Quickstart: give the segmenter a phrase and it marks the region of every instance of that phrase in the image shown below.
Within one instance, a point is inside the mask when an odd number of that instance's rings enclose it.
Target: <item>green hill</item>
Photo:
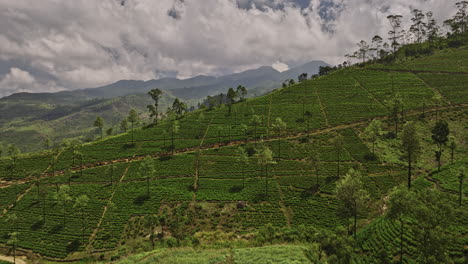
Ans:
[[[354,249],[356,263],[378,263],[382,249],[392,258],[398,259],[398,225],[384,216],[389,191],[394,187],[406,184],[407,170],[399,149],[401,133],[395,135],[391,101],[398,93],[403,106],[397,111],[400,127],[404,121],[415,121],[422,140],[422,156],[415,166],[414,189],[433,189],[456,203],[456,177],[450,172],[466,162],[466,127],[467,113],[466,70],[460,58],[466,54],[466,48],[459,48],[393,65],[377,65],[339,69],[328,75],[275,90],[269,94],[233,104],[231,109],[226,105],[212,109],[198,110],[177,118],[167,118],[157,125],[114,136],[72,148],[0,159],[0,208],[4,209],[0,219],[0,243],[6,243],[12,229],[19,232],[18,247],[52,258],[80,258],[91,253],[98,258],[117,258],[131,252],[151,250],[150,235],[158,236],[156,247],[201,246],[220,249],[193,254],[180,250],[168,255],[162,251],[147,253],[137,261],[153,261],[166,258],[166,264],[198,257],[195,263],[210,263],[232,256],[234,263],[262,263],[247,260],[263,249],[248,249],[260,243],[300,243],[309,249],[315,236],[303,237],[304,227],[330,232],[348,223],[336,213],[340,205],[335,193],[336,184],[351,167],[362,172],[364,185],[372,200],[366,214],[359,215],[357,240],[360,245]],[[450,152],[447,148],[442,154],[443,169],[438,173],[432,171],[435,167],[431,130],[437,119],[447,120],[452,136],[456,137],[455,164],[449,165]],[[461,213],[450,222],[446,231],[453,236],[448,249],[450,259],[462,259],[466,250],[466,202],[460,209]],[[383,120],[383,132],[376,144],[376,158],[372,158],[372,144],[364,135],[365,126],[373,119]],[[320,253],[299,254],[302,246],[273,247],[267,247],[264,251],[292,252],[287,262],[303,263]],[[409,264],[418,260],[418,241],[413,233],[417,226],[408,219],[408,226],[415,226],[407,234],[405,255]],[[259,163],[258,151],[265,147],[271,149],[277,163],[268,166],[268,175]],[[55,199],[58,187],[69,184],[72,200],[62,204]],[[272,223],[274,237],[261,240],[257,231]],[[239,163],[237,151],[240,145],[248,152],[248,164]],[[316,152],[320,159],[320,169],[316,174],[308,160]],[[338,134],[344,138],[339,157],[333,142]],[[287,125],[280,134],[272,125],[280,117]],[[82,210],[74,200],[84,193],[89,199]],[[461,65],[443,72],[436,65]],[[16,225],[6,219],[13,214],[19,217]],[[148,215],[157,215],[158,221],[151,219]]]

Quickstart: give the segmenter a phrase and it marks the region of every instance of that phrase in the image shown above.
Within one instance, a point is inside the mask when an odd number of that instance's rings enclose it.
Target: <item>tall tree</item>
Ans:
[[[442,148],[447,142],[448,140],[448,136],[450,131],[447,122],[443,120],[438,120],[440,121],[437,121],[433,129],[432,130],[432,138],[434,142],[438,147],[438,150],[435,151],[435,156],[438,163],[438,170],[440,171],[441,164]]]
[[[400,263],[403,263],[404,241],[404,218],[411,216],[415,202],[415,198],[413,192],[405,188],[395,188],[389,195],[388,205],[388,209],[386,213],[387,217],[395,221],[399,221],[400,225]]]
[[[455,151],[457,147],[456,140],[457,139],[453,136],[450,136],[449,139],[449,143],[448,143],[451,153],[450,152],[451,159],[451,163],[455,162],[454,161]]]
[[[244,189],[245,187],[245,168],[248,164],[249,163],[249,159],[248,155],[246,151],[243,147],[239,146],[237,150],[237,160],[240,164],[242,169],[242,185]]]
[[[120,123],[120,130],[125,133],[126,131],[127,133],[128,127],[128,123],[127,119],[123,119]]]
[[[402,16],[400,15],[390,15],[386,17],[389,21],[392,29],[387,33],[391,36],[389,38],[391,41],[391,45],[393,49],[394,58],[396,58],[396,50],[399,45],[400,45],[398,41],[401,39],[401,34],[400,30],[401,26],[401,22]]]
[[[454,211],[448,197],[440,192],[432,188],[427,188],[417,192],[416,205],[413,210],[413,213],[417,227],[413,228],[414,232],[414,237],[416,249],[416,253],[420,255],[415,258],[418,263],[449,263],[448,249],[450,238],[447,234],[447,228],[454,217]]]
[[[307,73],[303,73],[299,75],[298,78],[298,82],[302,82],[307,80],[308,76],[308,75]]]
[[[388,104],[388,105],[391,111],[391,116],[393,120],[395,128],[395,133],[397,136],[398,132],[398,127],[400,119],[400,117],[402,109],[402,99],[399,93],[394,93],[394,94],[390,100],[385,102]],[[393,85],[393,74],[392,76],[392,87]]]
[[[147,156],[141,163],[139,167],[138,173],[141,178],[145,178],[146,180],[146,197],[150,197],[150,180],[153,178],[156,171],[155,169],[154,160],[150,158],[152,157]]]
[[[338,133],[337,134],[334,138],[333,137],[332,143],[336,153],[337,157],[337,177],[340,177],[340,168],[341,154],[344,148],[344,139],[342,135]]]
[[[368,55],[370,48],[369,44],[366,41],[362,40],[358,43],[357,42],[358,47],[358,51],[356,53],[357,57],[361,59],[362,59],[362,63],[365,63],[367,58],[368,58]]]
[[[257,140],[257,128],[259,124],[260,126],[261,122],[261,117],[258,115],[253,115],[251,121],[251,125],[255,126],[254,127],[254,140],[256,146]]]
[[[375,145],[376,141],[381,134],[382,121],[375,119],[373,119],[369,124],[364,131],[364,134],[366,138],[372,141],[372,154],[375,159]]]
[[[313,173],[314,173],[316,180],[314,190],[317,191],[319,190],[320,183],[319,185],[319,178],[320,162],[320,158],[317,152],[315,150],[307,159],[307,161],[309,164]]]
[[[340,180],[336,184],[336,195],[337,199],[342,203],[338,210],[340,214],[347,220],[352,217],[354,221],[353,230],[353,235],[356,239],[357,227],[357,217],[358,213],[362,213],[366,206],[369,199],[369,195],[363,186],[361,179],[361,172],[352,169]]]
[[[17,148],[15,144],[9,144],[7,147],[7,152],[8,156],[12,159],[13,163],[13,167],[15,167],[16,163],[16,161],[18,157],[21,153],[21,151]]]
[[[103,138],[103,133],[104,121],[102,117],[98,116],[97,117],[95,120],[93,125],[98,128],[98,129],[100,133],[101,139]]]
[[[7,244],[12,246],[13,250],[13,259],[15,264],[16,262],[16,250],[18,242],[18,232],[12,232],[10,233],[9,234],[9,239],[7,240]]]
[[[432,44],[437,38],[438,37],[440,28],[439,27],[436,20],[433,17],[433,13],[429,11],[429,12],[426,13],[427,22],[426,23],[426,29],[428,41]]]
[[[278,139],[277,138],[278,144],[278,160],[282,159],[281,158],[281,138],[282,132],[287,126],[285,122],[279,117],[277,117],[273,123],[272,126],[275,131],[276,131]]]
[[[229,115],[231,115],[232,104],[236,103],[235,102],[235,100],[238,95],[238,94],[233,88],[229,88],[228,93],[227,91],[228,103]]]
[[[383,38],[378,35],[376,35],[372,38],[372,42],[370,51],[374,52],[373,58],[378,59],[382,58],[382,52],[381,54]]]
[[[176,98],[173,103],[172,105],[172,109],[175,114],[176,114],[177,118],[180,118],[183,114],[187,112],[187,105],[183,102],[177,98]]]
[[[177,120],[173,120],[169,123],[169,127],[168,132],[171,136],[171,149],[172,155],[174,155],[175,147],[175,135],[178,134],[179,130],[179,123]]]
[[[236,91],[240,98],[240,101],[244,101],[247,94],[248,93],[246,87],[245,87],[241,85],[239,85],[236,90]]]
[[[66,222],[66,209],[67,205],[72,199],[70,195],[70,187],[67,185],[61,185],[57,193],[54,194],[55,202],[56,200],[57,204],[61,205],[62,209],[63,219],[63,225],[65,228]]]
[[[268,200],[268,169],[269,165],[277,163],[273,160],[273,154],[271,150],[267,147],[263,145],[261,149],[257,155],[258,164],[261,166],[265,173],[265,195]]]
[[[147,105],[147,107],[150,112],[150,117],[154,118],[154,124],[156,124],[158,123],[159,111],[158,113],[159,99],[161,98],[162,92],[161,90],[156,88],[149,91],[147,94],[150,95],[154,102],[154,105]]]
[[[411,188],[412,164],[417,161],[421,151],[420,141],[415,124],[412,122],[407,122],[403,129],[401,149],[404,153],[404,157],[408,163],[408,188]]]
[[[145,220],[144,223],[145,227],[149,229],[150,230],[150,234],[149,238],[151,242],[152,248],[154,251],[155,245],[155,240],[154,242],[155,232],[155,226],[157,225],[158,221],[159,220],[157,216],[152,214],[148,214],[150,215],[146,215],[144,219]]]
[[[139,118],[138,114],[135,109],[131,109],[127,118],[128,120],[131,124],[132,140],[132,144],[134,144],[134,125],[138,123],[139,122]]]
[[[424,22],[425,16],[425,15],[421,10],[417,9],[413,9],[412,12],[413,16],[411,19],[413,23],[410,28],[410,30],[414,35],[418,44],[421,44],[426,34],[426,23]]]
[[[463,193],[463,186],[464,180],[466,176],[466,171],[464,166],[463,166],[459,168],[458,176],[459,184],[459,203],[460,207],[462,205]]]
[[[76,198],[75,203],[73,207],[79,211],[81,217],[82,231],[82,243],[84,243],[85,233],[85,228],[86,210],[87,206],[88,208],[89,199],[87,195],[84,194]]]
[[[49,150],[51,145],[51,141],[50,141],[49,137],[47,137],[45,138],[43,144],[44,142],[44,148],[47,150]],[[1,157],[1,152],[0,155]]]

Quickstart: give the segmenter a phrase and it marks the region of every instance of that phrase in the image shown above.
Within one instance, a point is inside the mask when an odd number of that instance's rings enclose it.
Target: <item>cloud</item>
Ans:
[[[54,92],[59,91],[64,89],[57,86],[55,82],[51,81],[45,83],[41,83],[36,80],[29,72],[22,70],[18,68],[11,68],[9,73],[6,74],[0,81],[0,97],[8,95],[15,92],[40,92],[45,91]]]
[[[2,0],[0,4],[0,63],[15,60],[27,65],[31,76],[36,77],[35,72],[46,73],[54,78],[51,84],[56,84],[47,91],[62,87],[69,89],[100,86],[123,79],[138,79],[145,80],[168,76],[189,77],[197,75],[217,75],[240,71],[265,65],[273,65],[277,60],[291,66],[312,60],[321,59],[329,63],[341,63],[343,55],[353,51],[357,42],[362,39],[368,39],[377,34],[385,36],[389,28],[385,17],[392,12],[405,15],[404,25],[408,23],[411,9],[416,8],[433,11],[439,22],[453,14],[455,8],[441,0],[263,0],[86,0],[65,1],[45,0],[38,1],[18,0]],[[2,87],[1,95],[15,92],[11,87],[7,91]]]

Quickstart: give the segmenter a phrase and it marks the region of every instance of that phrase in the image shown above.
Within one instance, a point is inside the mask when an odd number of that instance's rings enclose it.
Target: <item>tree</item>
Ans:
[[[78,157],[79,161],[80,159],[80,177],[84,176],[83,175],[83,160],[84,156],[83,156],[82,152],[81,152],[77,150],[74,153],[75,156]]]
[[[456,138],[454,136],[450,136],[449,139],[449,147],[451,151],[451,163],[455,162],[454,161],[454,157],[455,153],[454,153],[457,147],[456,142]]]
[[[164,236],[164,228],[167,224],[168,220],[168,213],[167,208],[164,208],[162,213],[159,217],[159,222],[161,226],[161,238],[165,237]]]
[[[432,132],[432,138],[434,142],[438,147],[439,148],[435,152],[436,159],[438,163],[438,171],[440,171],[441,164],[442,148],[447,142],[448,140],[448,136],[450,131],[447,122],[443,120],[438,120],[440,121],[437,121],[434,127],[431,132]]]
[[[366,138],[372,141],[372,154],[375,159],[375,143],[377,139],[381,134],[382,121],[375,119],[373,119],[369,124],[364,131],[364,134]]]
[[[421,10],[417,9],[413,9],[412,12],[413,16],[411,19],[413,23],[410,28],[410,31],[415,35],[417,43],[420,45],[426,33],[426,23],[424,22],[425,16],[425,15]]]
[[[371,46],[372,46],[370,50],[371,51],[375,52],[374,58],[382,58],[382,54],[381,49],[382,51],[382,45],[383,39],[379,35],[375,35],[372,39],[372,43]]]
[[[251,121],[251,123],[254,127],[254,140],[256,146],[257,140],[257,126],[261,124],[261,119],[259,115],[253,115]]]
[[[107,136],[111,136],[113,132],[113,127],[111,127],[106,130],[106,134]]]
[[[13,255],[14,263],[16,263],[16,251],[18,240],[18,232],[12,232],[10,233],[9,234],[9,238],[7,242],[7,244],[12,246],[13,248]]]
[[[403,263],[403,255],[404,247],[403,249],[404,241],[404,218],[412,215],[413,207],[415,202],[415,198],[413,192],[405,188],[394,188],[392,192],[390,193],[388,203],[388,209],[386,213],[387,217],[395,221],[399,221],[400,225],[400,263]]]
[[[235,100],[238,95],[238,94],[233,88],[229,88],[228,93],[227,91],[227,95],[229,102],[228,100],[229,116],[231,113],[232,104],[236,101]]]
[[[245,87],[241,85],[239,85],[236,90],[237,93],[240,97],[240,101],[244,101],[247,94],[248,93],[246,87]]]
[[[400,15],[390,15],[386,17],[389,21],[392,29],[387,33],[390,35],[391,45],[393,49],[394,58],[396,58],[396,50],[399,45],[400,45],[398,42],[401,37],[401,33],[399,30],[401,26],[401,22],[402,16]]]
[[[183,102],[176,98],[173,103],[172,105],[172,109],[175,114],[176,114],[177,118],[178,118],[183,115],[183,114],[187,112],[187,105]]]
[[[95,120],[93,125],[98,128],[99,131],[101,136],[101,140],[103,137],[103,131],[104,121],[102,117],[98,116],[97,116],[96,120]]]
[[[357,44],[359,49],[358,50],[356,53],[357,57],[361,59],[362,59],[362,63],[366,63],[365,62],[368,57],[368,55],[370,48],[367,42],[363,40],[362,40],[358,43]]]
[[[398,128],[400,117],[399,117],[401,112],[402,106],[402,99],[399,93],[397,93],[393,95],[393,97],[388,101],[386,101],[386,102],[391,110],[391,116],[394,122],[395,128],[395,133],[397,136],[398,132]],[[393,74],[392,76],[392,87],[393,85]]]
[[[162,91],[156,88],[149,91],[147,94],[151,96],[151,97],[154,101],[154,105],[147,105],[147,107],[150,112],[150,117],[154,118],[154,124],[157,124],[159,115],[158,108],[159,104],[159,100],[162,94]]]
[[[463,166],[459,168],[458,176],[459,182],[459,203],[460,207],[462,205],[463,193],[463,183],[466,175],[465,168],[464,166]]]
[[[123,119],[120,123],[120,130],[125,133],[126,131],[127,133],[128,128],[128,124],[127,119]]]
[[[9,144],[7,147],[7,152],[8,156],[12,159],[13,163],[13,166],[15,166],[16,160],[20,154],[21,152],[16,146],[15,144]]]
[[[110,178],[110,185],[113,186],[113,178],[115,171],[114,164],[111,164],[106,170],[107,173],[106,174],[108,173]]]
[[[311,168],[311,169],[315,175],[316,181],[314,190],[315,189],[317,192],[319,189],[319,174],[320,164],[320,160],[319,156],[317,152],[313,152],[307,159],[307,161],[309,164]]]
[[[138,114],[135,109],[131,109],[127,118],[130,123],[131,123],[132,137],[132,144],[134,144],[134,125],[138,123],[139,122],[139,118]]]
[[[2,157],[3,151],[3,146],[4,145],[0,144],[0,159]]]
[[[245,176],[244,172],[245,168],[248,164],[249,163],[249,159],[248,155],[246,151],[243,147],[239,146],[237,150],[237,160],[240,164],[242,168],[242,185],[244,189],[245,187]]]
[[[158,217],[152,214],[145,216],[145,223],[144,221],[145,227],[150,229],[150,238],[149,236],[152,246],[153,251],[155,247],[154,235],[155,231],[154,229],[156,225],[158,222]]]
[[[447,228],[449,224],[453,219],[454,213],[451,203],[447,196],[436,190],[431,188],[421,190],[417,194],[416,203],[413,209],[413,213],[417,227],[413,229],[414,231],[414,237],[417,243],[415,243],[417,251],[419,254],[418,263],[449,263],[448,250],[450,239],[447,233]]]
[[[63,225],[65,228],[66,220],[66,209],[67,203],[71,201],[72,199],[70,195],[70,187],[67,185],[61,185],[57,193],[55,193],[54,197],[57,203],[57,204],[61,205],[62,209],[63,219]]]
[[[340,166],[341,152],[343,151],[344,147],[344,139],[342,135],[338,133],[337,134],[334,138],[333,137],[332,143],[337,155],[337,177],[340,177]]]
[[[276,163],[273,159],[273,154],[271,150],[267,147],[263,146],[262,148],[257,155],[258,163],[264,170],[265,174],[265,195],[268,200],[268,166]]]
[[[354,238],[356,238],[357,228],[357,214],[363,211],[369,199],[369,195],[365,189],[363,188],[363,184],[361,180],[361,176],[360,172],[350,169],[344,178],[340,180],[336,183],[336,197],[341,203],[339,210],[340,213],[346,220],[353,216],[354,221],[354,225],[353,232]]]
[[[307,73],[303,73],[299,75],[298,78],[298,82],[302,82],[307,80],[308,76],[308,75]]]
[[[174,120],[169,123],[168,133],[171,135],[171,149],[172,155],[174,155],[175,147],[175,135],[178,134],[179,130],[179,122],[176,120]]]
[[[454,35],[458,37],[462,40],[468,27],[468,1],[461,1],[456,3],[456,6],[458,10],[454,17],[445,21],[444,20],[444,24],[450,27],[453,34]]]
[[[41,200],[42,208],[42,212],[43,218],[42,220],[44,224],[46,221],[46,202],[48,194],[47,190],[43,188],[44,189],[40,189],[39,194],[40,197],[42,201]]]
[[[408,163],[408,188],[411,188],[412,163],[416,162],[420,154],[421,148],[419,136],[417,132],[415,124],[412,122],[407,122],[404,127],[403,131],[401,149],[404,153],[404,157]]]
[[[426,26],[427,37],[429,41],[431,44],[437,39],[439,30],[440,29],[438,25],[437,26],[437,22],[433,17],[433,13],[429,11],[426,14],[427,21]]]
[[[49,137],[46,137],[44,140],[44,146],[46,150],[49,150],[51,145],[51,141],[50,141]],[[1,155],[1,150],[0,152],[0,157]]]
[[[273,123],[272,125],[273,129],[277,132],[278,140],[278,160],[282,159],[281,158],[281,136],[282,132],[287,126],[285,122],[279,117],[277,117]]]
[[[76,198],[75,203],[73,207],[79,211],[81,217],[82,227],[82,243],[84,243],[85,231],[85,212],[89,202],[89,199],[87,195],[84,194]]]
[[[145,178],[146,180],[146,197],[150,197],[150,181],[151,179],[154,175],[156,171],[155,168],[153,159],[150,158],[152,157],[147,156],[141,163],[139,167],[138,173],[141,178]]]

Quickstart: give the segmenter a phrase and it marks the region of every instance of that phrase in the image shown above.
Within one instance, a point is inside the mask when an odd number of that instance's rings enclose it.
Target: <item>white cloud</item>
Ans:
[[[289,68],[290,67],[286,64],[279,61],[276,61],[276,62],[272,64],[272,67],[278,71],[281,72],[287,71]]]
[[[50,81],[46,83],[41,83],[36,80],[29,72],[22,70],[18,68],[11,68],[9,73],[4,76],[0,81],[0,97],[8,95],[14,92],[39,92],[46,91],[53,92],[63,90],[63,88],[57,86],[54,82]]]
[[[341,63],[343,55],[355,49],[355,43],[362,39],[370,39],[374,34],[386,35],[388,24],[385,18],[390,13],[404,14],[406,25],[412,8],[432,10],[439,22],[453,14],[454,6],[439,0],[311,0],[307,8],[302,9],[293,3],[301,1],[303,7],[305,0],[125,0],[123,6],[121,0],[83,0],[67,1],[45,0],[38,1],[18,0],[0,0],[0,60],[18,59],[36,70],[52,75],[62,85],[68,89],[99,86],[123,79],[147,79],[163,77],[164,73],[170,72],[184,78],[201,74],[215,75],[267,65],[280,61],[289,65],[295,65],[311,60],[321,59],[330,63]],[[324,14],[332,15],[336,19],[325,18]],[[2,86],[0,94],[7,94]],[[323,29],[334,29],[333,34]]]

